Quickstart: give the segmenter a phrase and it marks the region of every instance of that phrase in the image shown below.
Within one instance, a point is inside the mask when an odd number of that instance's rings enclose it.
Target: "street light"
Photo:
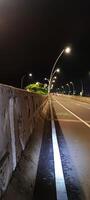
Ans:
[[[28,76],[31,77],[32,77],[32,73],[27,74],[29,75],[26,74],[21,77],[21,88],[23,88],[23,84],[24,78]]]
[[[69,83],[72,85],[73,89],[73,96],[75,93],[74,83],[72,82]]]
[[[65,48],[64,52],[65,50],[65,53],[69,54],[71,52],[71,48],[70,47],[66,47],[68,48]]]
[[[36,82],[36,85],[39,85],[39,82]]]
[[[53,79],[57,79],[56,75],[55,77],[54,75]]]
[[[55,83],[55,80],[53,78],[52,83]]]
[[[55,68],[58,61],[64,52],[67,54],[69,54],[71,52],[71,48],[69,47],[65,47],[67,48],[63,49],[57,58],[52,68],[49,81],[48,89],[48,93],[50,93],[50,87],[52,79],[53,76],[56,72]],[[61,71],[59,70],[61,69],[58,70],[57,68],[57,72]]]
[[[52,84],[50,89],[53,89],[53,86],[55,85]]]
[[[61,87],[62,91],[61,91],[64,95],[64,86],[62,85]]]
[[[84,90],[83,85],[83,81],[81,79],[81,89],[80,96],[83,96]]]
[[[49,79],[45,77],[44,80],[49,82]]]
[[[50,77],[49,81],[47,82],[49,82],[48,87],[48,93],[50,93],[51,86],[52,82],[54,83],[55,82],[54,77],[55,73],[59,73],[60,71],[60,69],[58,68],[55,70],[54,70]],[[56,80],[56,75],[55,78]]]
[[[60,71],[59,67],[57,70],[56,68],[56,72],[60,72]]]
[[[32,77],[32,73],[29,73],[29,77]]]
[[[70,87],[68,83],[66,84],[68,87],[68,94],[70,94]]]
[[[55,78],[56,80],[56,76],[54,77],[55,74],[60,72],[60,69],[58,67],[57,69],[53,71],[52,75],[51,80]]]

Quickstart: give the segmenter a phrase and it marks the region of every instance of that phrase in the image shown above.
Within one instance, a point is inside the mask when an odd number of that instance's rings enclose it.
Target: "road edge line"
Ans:
[[[49,100],[50,104],[51,117],[51,121],[52,135],[52,140],[53,150],[54,162],[55,178],[56,188],[56,192],[57,200],[68,200],[66,188],[64,177],[62,165],[60,154],[59,147],[58,148],[58,143],[56,133],[55,124],[53,114],[51,102],[50,98]]]
[[[85,124],[89,129],[90,127],[90,125],[82,119],[79,117],[77,115],[67,108],[57,100],[56,99],[55,97],[55,101],[62,107],[70,113],[80,121]]]

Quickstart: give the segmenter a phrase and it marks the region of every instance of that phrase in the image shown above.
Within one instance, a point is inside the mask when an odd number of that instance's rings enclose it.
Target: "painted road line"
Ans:
[[[76,119],[77,120],[69,119],[63,119],[57,118],[59,119],[55,118],[54,117],[54,121],[66,122],[70,122],[71,124],[71,122],[76,123],[82,123],[80,121]]]
[[[85,121],[79,117],[74,113],[70,110],[68,109],[62,104],[57,100],[55,99],[58,104],[70,113],[80,121],[85,124],[89,129],[90,127],[90,125]]]
[[[57,139],[55,126],[53,114],[51,102],[51,99],[50,102],[50,106],[51,116],[51,120],[52,136],[53,152],[54,156],[54,160],[55,176],[56,188],[56,192],[57,200],[68,200],[67,195],[65,183],[63,171],[62,166],[60,155],[59,150],[58,143]]]

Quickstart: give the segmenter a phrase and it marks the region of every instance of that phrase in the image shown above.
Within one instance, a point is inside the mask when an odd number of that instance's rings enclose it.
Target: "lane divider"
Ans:
[[[54,161],[55,175],[56,188],[56,192],[57,200],[68,200],[66,188],[65,183],[63,171],[62,166],[60,154],[58,144],[56,133],[54,118],[53,113],[51,102],[50,98],[49,100],[50,104],[51,117],[51,121],[52,135],[53,152],[54,157]]]
[[[79,117],[77,115],[67,108],[57,100],[55,99],[56,102],[67,111],[70,113],[80,121],[85,124],[89,129],[90,127],[90,125],[85,121]]]

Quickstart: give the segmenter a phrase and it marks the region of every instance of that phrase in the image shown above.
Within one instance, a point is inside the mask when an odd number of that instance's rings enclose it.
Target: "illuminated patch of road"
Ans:
[[[70,110],[67,108],[57,100],[55,99],[57,103],[67,111],[70,113],[80,121],[85,124],[89,129],[90,127],[90,125],[85,121],[78,116]]]
[[[51,117],[52,133],[52,139],[53,147],[54,161],[55,173],[56,189],[57,200],[61,199],[62,200],[68,200],[66,189],[64,178],[64,176],[62,166],[60,155],[59,150],[58,143],[57,139],[55,126],[53,114],[51,103],[51,100],[50,102]]]
[[[57,138],[59,146],[59,148],[62,164],[64,175],[67,192],[68,198],[70,200],[84,200],[86,199],[84,194],[82,186],[80,181],[78,175],[75,165],[71,156],[70,153],[67,143],[67,141],[63,132],[63,130],[61,126],[60,125],[59,121],[57,121],[59,120],[55,121],[55,125],[56,129]],[[56,119],[56,113],[54,110],[54,115]],[[68,131],[67,129],[66,132]]]

